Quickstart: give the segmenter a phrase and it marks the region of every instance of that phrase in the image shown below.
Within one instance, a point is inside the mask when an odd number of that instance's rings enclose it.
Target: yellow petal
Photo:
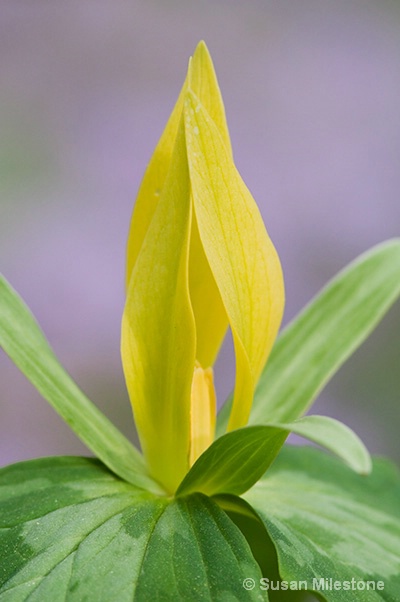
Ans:
[[[188,86],[201,101],[211,118],[215,123],[226,146],[229,153],[232,153],[229,133],[226,118],[224,105],[212,60],[206,45],[202,40],[198,45],[193,56],[190,67],[188,77]]]
[[[193,215],[190,255],[189,272],[190,295],[196,323],[197,341],[196,357],[201,365],[207,367],[213,365],[228,327],[228,321],[224,306],[199,237],[197,222]],[[204,42],[200,42],[197,47],[190,66],[188,76],[188,83],[190,87],[202,101],[206,109],[217,126],[228,152],[231,153],[231,147],[224,106],[212,61],[207,48]]]
[[[227,329],[228,323],[224,307],[199,239],[196,223],[193,219],[190,254],[189,281],[191,299],[196,322],[197,338],[197,349],[196,356],[201,364],[206,367],[213,364]],[[175,106],[148,166],[138,193],[132,217],[127,247],[126,274],[126,286],[128,287],[131,274],[164,187],[171,161],[172,153],[183,108],[183,100],[189,82],[187,77]],[[223,103],[211,58],[204,42],[200,42],[196,49],[190,64],[190,86],[200,98],[218,127],[227,149],[231,152],[230,142]]]
[[[197,459],[213,442],[215,433],[216,415],[216,396],[214,386],[212,368],[203,369],[198,362],[194,370],[191,393],[191,435],[190,458],[190,466],[192,466]]]
[[[126,265],[126,287],[128,290],[130,277],[148,229],[161,196],[170,166],[179,125],[182,114],[183,102],[187,87],[186,80],[165,128],[148,165],[137,196],[131,220],[127,244]]]
[[[188,259],[191,212],[190,191],[183,124],[181,124],[172,156],[170,168],[161,197],[141,248],[131,275],[123,317],[121,346],[123,367],[142,448],[152,476],[162,483],[168,491],[173,492],[189,468],[190,434],[190,404],[191,388],[195,359],[195,325],[189,297],[188,280]]]
[[[233,334],[236,357],[236,378],[234,399],[228,428],[233,429],[245,425],[248,419],[255,385],[276,337],[282,317],[284,302],[284,292],[282,272],[278,256],[265,228],[260,214],[252,196],[238,173],[218,128],[197,96],[189,90],[184,109],[187,152],[194,209],[202,244],[221,296]]]

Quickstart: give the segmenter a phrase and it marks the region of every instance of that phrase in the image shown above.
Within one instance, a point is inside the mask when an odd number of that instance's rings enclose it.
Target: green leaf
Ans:
[[[341,582],[350,581],[384,581],[384,587],[382,591],[325,590],[318,591],[329,602],[359,602],[364,599],[370,602],[395,602],[399,600],[400,582],[400,475],[397,469],[387,461],[376,459],[372,474],[367,477],[356,475],[336,460],[312,448],[288,446],[284,448],[271,469],[254,487],[243,496],[261,518],[277,550],[281,578],[285,580],[306,581],[310,590],[317,591],[321,579],[330,578]]]
[[[186,495],[196,490],[210,496],[225,493],[238,495],[246,491],[260,478],[273,462],[290,432],[306,438],[326,448],[346,462],[356,472],[367,474],[371,469],[371,458],[366,448],[356,434],[348,427],[337,420],[328,417],[315,415],[305,417],[295,422],[246,427],[224,435],[215,441],[197,460],[185,477],[177,491],[177,495]]]
[[[155,600],[171,601],[268,600],[267,595],[258,588],[247,592],[242,585],[244,578],[261,579],[260,571],[241,532],[215,502],[200,494],[177,500],[160,498],[117,479],[99,461],[82,458],[65,457],[36,460],[11,466],[0,471],[0,599],[4,602],[56,602],[89,600],[107,602],[125,602]]]
[[[254,401],[249,423],[254,424],[296,420],[308,409],[319,392],[344,362],[362,343],[400,295],[400,239],[394,239],[379,245],[362,255],[334,278],[282,333],[274,346],[269,359],[257,385]],[[218,433],[222,434],[228,422],[231,403],[227,402],[218,418]]]
[[[59,363],[39,326],[28,308],[16,292],[8,283],[4,277],[0,277],[0,345],[30,381],[61,416],[84,443],[116,474],[127,481],[154,492],[161,492],[160,487],[147,474],[143,459],[139,452],[81,391]]]
[[[326,416],[310,415],[302,418],[294,422],[274,425],[287,428],[292,432],[311,441],[325,448],[336,455],[352,468],[356,472],[363,474],[369,474],[372,468],[372,463],[370,455],[368,451],[360,439],[349,427],[337,420]]]
[[[274,460],[289,434],[289,430],[267,426],[254,426],[235,430],[217,439],[198,459],[185,477],[178,489],[176,495],[185,495],[194,491],[199,491],[207,495],[214,495],[223,493],[240,494],[250,488],[262,475]]]

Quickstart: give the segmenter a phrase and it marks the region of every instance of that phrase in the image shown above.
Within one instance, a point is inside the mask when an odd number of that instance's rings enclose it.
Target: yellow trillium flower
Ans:
[[[127,248],[126,303],[123,316],[121,348],[124,372],[142,449],[150,472],[170,493],[174,492],[192,464],[214,439],[216,407],[212,367],[229,325],[232,331],[236,360],[236,374],[234,396],[228,430],[246,426],[251,408],[254,389],[279,329],[284,305],[284,285],[279,258],[266,230],[255,202],[234,165],[223,103],[211,59],[205,44],[201,41],[190,61],[187,76],[176,104],[147,169],[139,191],[132,218]]]

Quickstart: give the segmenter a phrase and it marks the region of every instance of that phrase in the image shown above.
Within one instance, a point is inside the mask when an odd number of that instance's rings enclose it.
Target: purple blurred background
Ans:
[[[237,165],[261,209],[267,226],[281,257],[286,279],[287,301],[285,322],[292,318],[331,276],[371,245],[400,234],[400,145],[400,3],[388,0],[335,1],[189,0],[112,0],[55,2],[23,0],[2,2],[0,12],[0,208],[0,269],[21,294],[39,320],[57,355],[84,391],[131,437],[134,430],[119,357],[120,322],[124,300],[123,280],[125,244],[133,202],[142,175],[181,86],[190,54],[203,38],[212,53],[224,97]],[[399,461],[400,309],[397,305],[363,347],[325,389],[312,411],[341,418],[362,436],[372,452],[389,454]],[[5,356],[0,357],[0,464],[46,455],[88,453],[83,446]],[[226,344],[216,367],[219,398],[224,399],[233,382],[234,363],[231,347]]]

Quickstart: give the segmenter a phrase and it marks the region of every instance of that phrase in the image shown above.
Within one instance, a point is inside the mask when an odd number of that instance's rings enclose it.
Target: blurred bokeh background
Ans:
[[[396,0],[279,0],[134,0],[70,0],[66,2],[4,0],[0,8],[0,241],[1,269],[33,311],[62,362],[81,387],[128,436],[133,436],[132,418],[119,358],[120,321],[124,300],[123,280],[125,244],[131,211],[142,174],[182,84],[189,56],[202,38],[212,53],[224,97],[237,165],[260,206],[268,228],[280,254],[286,278],[287,301],[285,323],[344,265],[374,244],[399,234],[400,218],[400,3]],[[400,306],[392,310],[375,333],[331,382],[313,407],[315,412],[341,418],[362,436],[371,450],[400,460],[400,361]],[[0,464],[46,455],[88,453],[85,448],[3,354],[0,358]],[[234,362],[230,344],[224,347],[216,369],[219,398],[224,398],[233,384]]]

